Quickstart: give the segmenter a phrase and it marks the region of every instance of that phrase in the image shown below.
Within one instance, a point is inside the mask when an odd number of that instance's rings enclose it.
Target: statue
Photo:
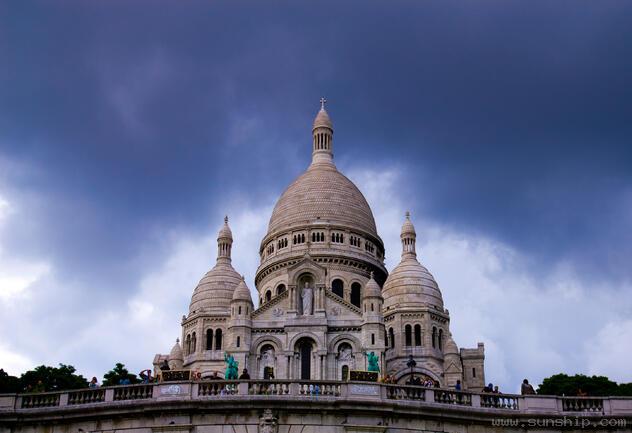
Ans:
[[[339,355],[339,360],[342,361],[350,361],[352,357],[352,348],[348,346],[344,346],[346,347],[341,348]]]
[[[225,352],[224,359],[227,365],[225,372],[225,380],[234,380],[238,379],[238,361],[235,360],[233,356]]]
[[[309,286],[307,281],[306,281],[302,290],[301,294],[303,310],[303,315],[311,315],[312,313],[313,293],[313,289]]]
[[[368,360],[368,364],[367,371],[372,372],[380,372],[380,369],[378,363],[379,363],[379,359],[377,355],[373,352],[368,353],[366,351],[365,354],[366,355]]]
[[[278,433],[278,422],[277,417],[273,415],[272,411],[269,409],[265,409],[262,416],[260,417],[259,426],[259,433]]]

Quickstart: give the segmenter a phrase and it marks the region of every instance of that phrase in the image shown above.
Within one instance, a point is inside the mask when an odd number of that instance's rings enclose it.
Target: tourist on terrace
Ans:
[[[521,394],[524,395],[532,395],[536,394],[535,390],[534,389],[527,379],[524,379],[522,384],[521,387]]]
[[[457,380],[454,388],[455,388],[456,391],[461,391],[462,389],[461,381],[459,380]]]
[[[218,373],[217,371],[214,371],[212,375],[210,376],[210,380],[220,380],[220,376],[219,378]]]
[[[240,380],[249,380],[250,378],[250,376],[247,369],[245,368],[244,368],[242,373],[239,377]]]
[[[484,387],[483,392],[486,393],[492,393],[494,388],[493,384],[491,382],[486,386]]]
[[[99,386],[98,382],[96,377],[93,377],[90,382],[89,384],[89,388],[94,389],[98,388]]]

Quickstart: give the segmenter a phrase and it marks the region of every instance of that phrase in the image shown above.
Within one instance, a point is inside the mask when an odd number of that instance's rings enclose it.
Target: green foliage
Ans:
[[[84,388],[88,386],[88,382],[83,376],[75,374],[76,369],[72,366],[59,363],[59,367],[53,367],[41,365],[32,370],[23,373],[20,379],[20,385],[22,389],[27,392],[38,392],[64,390]]]
[[[107,386],[118,385],[122,383],[126,380],[128,380],[130,384],[140,383],[140,381],[136,375],[128,372],[123,363],[116,363],[115,367],[104,375],[102,386]]]
[[[19,378],[10,375],[2,369],[0,369],[0,393],[15,393],[20,391],[20,383]]]
[[[618,384],[603,376],[591,376],[579,375],[569,376],[565,374],[557,374],[544,379],[542,384],[538,387],[537,393],[541,395],[576,396],[581,392],[583,392],[590,396],[628,396],[632,395],[632,384]]]

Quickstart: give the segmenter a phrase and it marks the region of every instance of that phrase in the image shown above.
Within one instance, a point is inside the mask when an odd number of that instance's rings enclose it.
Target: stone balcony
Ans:
[[[307,406],[315,409],[328,407],[385,410],[392,413],[439,414],[443,417],[482,419],[507,416],[516,417],[621,417],[632,421],[632,397],[562,397],[534,395],[530,396],[460,392],[446,389],[360,382],[276,380],[272,381],[251,380],[247,381],[192,381],[120,386],[45,393],[15,394],[0,395],[0,424],[4,421],[43,416],[64,417],[86,411],[93,413],[101,411],[109,412],[125,410],[139,405],[150,406],[158,409],[176,404],[180,407],[199,407],[212,402],[214,408],[264,407],[290,410]]]

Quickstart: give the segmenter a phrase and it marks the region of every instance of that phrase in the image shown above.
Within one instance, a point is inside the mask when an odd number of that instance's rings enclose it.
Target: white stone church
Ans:
[[[172,369],[191,369],[206,378],[216,371],[224,376],[224,352],[232,354],[239,363],[239,369],[247,368],[252,378],[340,380],[347,378],[350,370],[367,370],[366,353],[373,352],[379,356],[381,373],[390,375],[403,384],[412,376],[433,380],[443,387],[452,387],[459,379],[464,389],[479,391],[484,387],[484,345],[471,349],[458,348],[450,333],[450,317],[438,285],[431,273],[419,262],[416,252],[416,232],[408,214],[401,229],[401,262],[389,273],[384,264],[384,245],[377,231],[371,208],[358,188],[335,167],[333,156],[333,125],[321,99],[321,108],[313,122],[312,161],[309,167],[284,191],[273,210],[267,233],[259,245],[260,263],[254,279],[259,298],[256,309],[244,279],[231,265],[232,233],[226,219],[218,234],[217,263],[200,281],[193,293],[188,314],[182,318],[182,336],[168,355],[156,355],[153,362],[156,369],[166,359]],[[411,368],[411,355],[416,365]]]

